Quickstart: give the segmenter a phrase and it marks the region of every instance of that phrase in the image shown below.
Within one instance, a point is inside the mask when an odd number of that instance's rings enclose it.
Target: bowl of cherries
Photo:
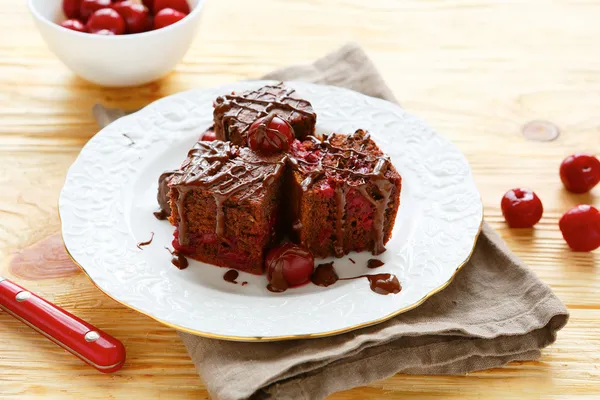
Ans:
[[[29,8],[34,18],[36,25],[50,49],[65,65],[82,78],[99,85],[117,87],[140,85],[157,79],[167,74],[184,56],[194,38],[204,0],[28,0]]]

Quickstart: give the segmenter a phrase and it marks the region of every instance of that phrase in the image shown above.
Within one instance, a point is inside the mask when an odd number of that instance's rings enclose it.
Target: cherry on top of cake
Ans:
[[[318,186],[320,182],[344,182],[351,186],[358,186],[363,185],[374,179],[393,180],[400,179],[399,175],[392,165],[390,160],[377,146],[367,131],[359,129],[352,135],[339,134],[323,135],[323,138],[309,137],[303,142],[297,140],[292,144],[291,153],[291,160],[294,168],[306,177],[302,183],[302,188],[306,190],[313,186]]]
[[[293,128],[296,138],[302,139],[315,133],[316,115],[310,102],[299,97],[294,89],[288,88],[282,83],[274,85],[267,85],[257,89],[238,93],[232,92],[231,94],[218,97],[214,102],[214,117],[216,138],[225,141],[231,141],[234,145],[246,146],[248,142],[248,132],[251,126],[257,119],[273,114],[289,123]]]
[[[226,199],[231,197],[238,201],[259,196],[263,187],[270,184],[283,173],[285,166],[285,154],[278,154],[269,156],[258,154],[250,149],[234,146],[230,142],[216,141],[198,141],[189,152],[186,159],[178,171],[174,172],[168,186],[172,188],[193,187],[201,187],[209,190],[214,194]]]

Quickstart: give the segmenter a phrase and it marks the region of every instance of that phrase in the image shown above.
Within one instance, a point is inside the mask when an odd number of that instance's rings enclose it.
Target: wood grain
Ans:
[[[600,388],[600,268],[599,253],[577,254],[567,250],[556,224],[564,210],[582,201],[600,206],[600,187],[588,195],[573,196],[563,191],[556,171],[563,156],[582,150],[600,153],[600,54],[598,50],[600,6],[596,1],[576,0],[539,1],[435,0],[208,0],[198,36],[182,63],[164,80],[136,88],[105,90],[73,76],[48,50],[31,21],[24,1],[3,0],[0,15],[0,123],[0,272],[122,339],[130,356],[124,369],[111,377],[99,374],[5,314],[0,312],[0,398],[121,399],[143,398],[204,399],[209,397],[175,332],[106,298],[82,274],[54,279],[28,280],[13,277],[8,270],[11,254],[58,231],[57,198],[67,170],[84,143],[97,131],[90,109],[97,101],[112,107],[136,109],[156,99],[183,90],[256,77],[282,65],[310,61],[352,39],[365,47],[405,109],[418,115],[456,143],[469,159],[484,202],[486,219],[501,233],[510,247],[550,285],[571,310],[571,321],[538,362],[516,363],[500,369],[458,377],[397,376],[360,388],[335,394],[331,399],[538,399],[597,398]],[[531,186],[543,199],[546,212],[534,231],[507,230],[502,220],[498,202],[504,191],[515,186]],[[562,130],[558,140],[548,143],[529,142],[520,135],[520,126],[534,119],[550,120]]]

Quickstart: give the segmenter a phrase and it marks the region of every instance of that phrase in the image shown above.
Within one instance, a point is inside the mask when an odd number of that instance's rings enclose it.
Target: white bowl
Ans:
[[[164,28],[143,33],[129,35],[107,36],[76,32],[57,25],[65,19],[62,9],[62,0],[28,0],[28,5],[38,28],[50,49],[65,65],[82,78],[99,85],[117,87],[140,85],[157,79],[167,74],[185,55],[194,37],[199,20],[204,0],[188,0],[192,9],[189,15],[180,21]]]

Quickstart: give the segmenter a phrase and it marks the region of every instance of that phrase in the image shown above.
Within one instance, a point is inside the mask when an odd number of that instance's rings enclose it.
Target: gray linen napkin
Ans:
[[[455,278],[452,284],[417,308],[378,325],[327,338],[265,343],[230,342],[204,338],[184,333],[180,334],[211,396],[216,399],[228,400],[247,399],[320,399],[334,392],[363,385],[398,373],[411,374],[460,374],[501,366],[509,362],[536,359],[542,354],[540,350],[555,341],[557,332],[567,323],[568,313],[565,307],[546,285],[515,256],[489,226],[485,224],[472,257]],[[289,67],[266,75],[264,79],[289,80],[302,80],[346,87],[369,95],[395,101],[394,97],[364,52],[357,45],[349,44],[310,65]]]

